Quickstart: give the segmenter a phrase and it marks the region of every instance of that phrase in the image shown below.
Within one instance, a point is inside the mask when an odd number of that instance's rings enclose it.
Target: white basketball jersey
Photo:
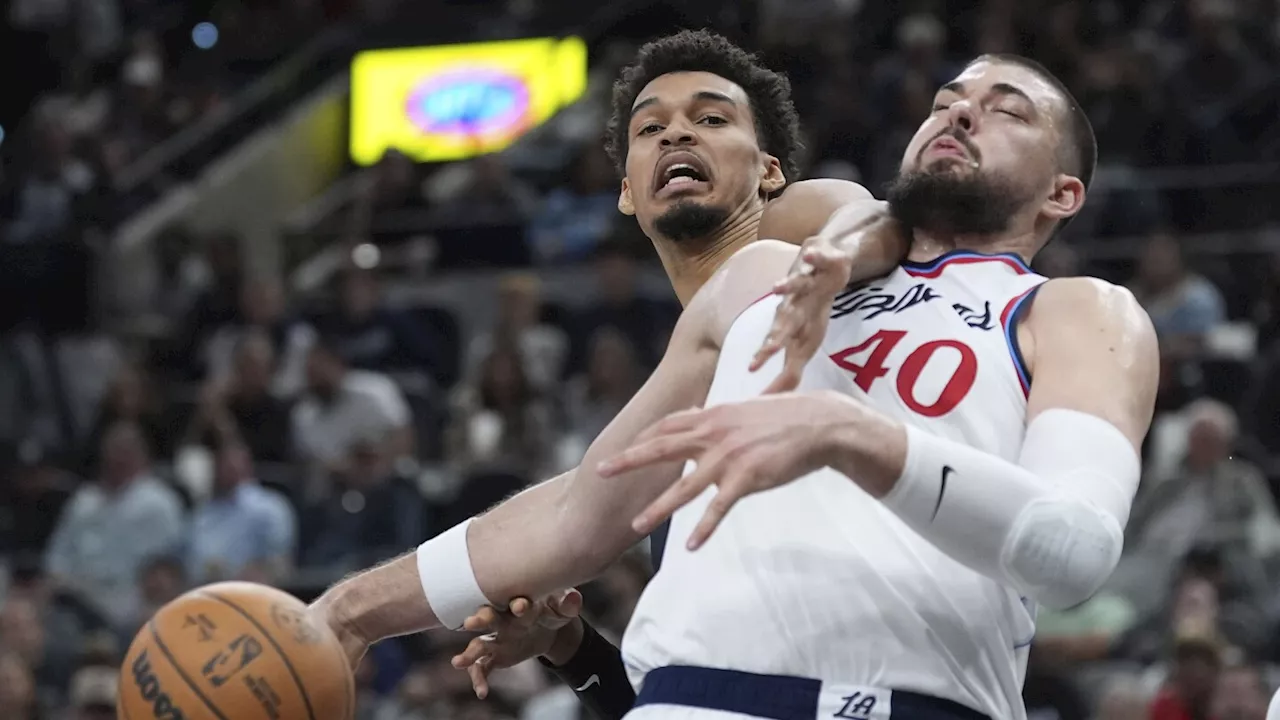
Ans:
[[[843,475],[827,468],[780,487],[739,501],[704,547],[690,554],[684,542],[714,494],[712,488],[674,515],[661,568],[642,595],[623,642],[624,657],[637,688],[648,670],[667,665],[699,665],[770,674],[795,675],[921,693],[961,703],[996,718],[1025,719],[1021,695],[1028,647],[1034,633],[1035,608],[1015,591],[952,560]],[[1016,321],[1043,280],[1015,256],[954,252],[927,264],[906,263],[882,280],[843,293],[835,300],[824,347],[805,370],[800,390],[838,390],[862,399],[899,420],[1012,461],[1017,459],[1024,433],[1028,379],[1016,343]],[[781,357],[754,375],[746,368],[773,320],[777,297],[759,301],[736,319],[724,342],[708,402],[709,406],[758,396],[780,369]]]

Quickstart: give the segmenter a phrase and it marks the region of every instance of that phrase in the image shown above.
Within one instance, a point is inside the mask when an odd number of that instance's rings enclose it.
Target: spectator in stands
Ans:
[[[58,677],[56,671],[68,668],[53,668],[48,665],[47,646],[40,610],[30,599],[22,597],[10,597],[0,607],[0,645],[18,655],[31,674],[38,698],[52,699],[58,697],[57,693],[66,687],[67,676]]]
[[[913,105],[902,103],[901,95],[911,83],[918,82],[930,88],[936,88],[956,77],[957,67],[946,58],[947,33],[945,24],[931,13],[916,13],[904,17],[898,24],[896,30],[897,49],[879,61],[873,69],[871,106],[880,109],[883,114],[877,121],[877,125],[900,122],[918,122],[925,116],[904,117],[901,111],[905,109],[916,110]]]
[[[119,633],[119,637],[126,643],[130,642],[138,630],[162,607],[179,596],[189,588],[184,561],[176,554],[161,554],[149,558],[142,564],[134,580],[137,584],[137,593],[140,598],[138,606]]]
[[[1118,574],[1135,573],[1146,581],[1131,580],[1129,586],[1136,589],[1146,584],[1149,590],[1162,586],[1180,557],[1199,544],[1212,543],[1221,548],[1226,564],[1245,574],[1261,575],[1261,565],[1280,551],[1280,519],[1265,478],[1255,465],[1232,455],[1237,439],[1237,418],[1228,405],[1202,398],[1185,411],[1189,421],[1185,454],[1171,477],[1149,477],[1148,489],[1135,505],[1127,530],[1126,557]]]
[[[79,670],[73,678],[70,687],[70,712],[68,720],[115,720],[119,677],[119,672],[116,668],[98,665],[85,667]]]
[[[1173,653],[1173,664],[1164,685],[1149,706],[1148,720],[1194,720],[1211,717],[1210,711],[1221,666],[1221,650],[1215,641],[1195,635],[1189,635],[1178,640]]]
[[[449,458],[457,467],[469,470],[485,468],[503,468],[511,470],[526,478],[539,477],[551,459],[550,452],[555,436],[555,427],[550,407],[528,380],[523,359],[518,349],[510,344],[498,345],[483,362],[474,385],[459,389],[448,442]]]
[[[151,473],[146,443],[137,424],[123,421],[109,427],[102,440],[101,469],[97,481],[81,487],[71,499],[59,519],[46,556],[46,567],[60,586],[76,593],[114,623],[123,623],[133,616],[139,603],[133,582],[146,559],[177,548],[183,539],[184,531],[182,505],[176,493]]]
[[[1187,269],[1179,241],[1166,233],[1158,233],[1150,237],[1139,260],[1137,275],[1130,287],[1151,318],[1160,343],[1161,357],[1160,387],[1157,402],[1157,410],[1173,409],[1185,403],[1200,377],[1195,361],[1201,357],[1207,334],[1225,320],[1225,302],[1220,292],[1209,280]]]
[[[99,405],[97,415],[84,443],[81,465],[82,471],[87,474],[94,472],[100,459],[98,453],[107,432],[119,423],[126,422],[135,425],[142,434],[150,450],[163,458],[171,452],[173,443],[173,434],[162,412],[155,382],[142,367],[134,365],[127,365],[120,368],[112,378]]]
[[[36,128],[32,170],[16,189],[16,196],[12,199],[13,213],[6,240],[16,244],[49,242],[58,239],[71,228],[77,203],[93,184],[93,176],[89,167],[73,154],[71,137],[57,119],[47,119]]]
[[[278,279],[273,277],[259,277],[245,283],[240,300],[239,322],[222,326],[215,331],[205,348],[205,360],[209,381],[225,382],[234,371],[234,366],[240,359],[236,357],[241,340],[248,334],[255,332],[265,334],[270,343],[272,364],[267,367],[269,383],[266,389],[278,398],[291,398],[301,391],[305,383],[306,356],[316,335],[311,327],[287,314],[283,287]]]
[[[15,466],[10,469],[8,482],[0,483],[0,495],[5,499],[0,505],[0,516],[7,516],[3,524],[6,533],[0,539],[0,550],[15,554],[42,552],[55,526],[58,515],[78,482],[78,478],[56,466],[43,445],[39,441],[31,440],[19,444]]]
[[[253,475],[252,459],[246,446],[233,442],[226,442],[217,450],[212,497],[195,511],[192,524],[188,563],[189,575],[196,584],[236,579],[276,585],[284,579],[291,570],[296,549],[297,523],[293,509],[285,498],[275,491],[262,487]]]
[[[1237,647],[1252,651],[1258,650],[1270,640],[1263,629],[1268,627],[1257,598],[1251,595],[1229,576],[1232,569],[1224,565],[1221,553],[1212,548],[1197,548],[1184,559],[1168,593],[1156,601],[1161,604],[1116,641],[1112,652],[1114,656],[1146,663],[1154,662],[1166,656],[1178,638],[1189,634],[1223,640]]]
[[[500,343],[514,343],[520,350],[525,373],[531,384],[540,391],[549,393],[559,381],[567,358],[568,340],[561,329],[543,320],[544,305],[540,278],[533,273],[510,273],[501,279],[498,294],[498,318],[493,328],[476,336],[468,346],[467,365],[473,373],[483,366],[485,360]]]
[[[38,705],[34,681],[30,671],[19,655],[0,646],[0,716],[8,720],[42,720],[47,716]]]
[[[14,625],[16,637],[6,636],[0,621],[0,645],[6,645],[22,653],[33,671],[36,682],[42,696],[65,688],[90,631],[100,629],[102,620],[77,603],[75,598],[56,592],[48,577],[40,569],[35,559],[28,561],[19,557],[13,568],[8,596],[0,615]],[[36,614],[34,618],[22,617],[26,612],[24,605]]]
[[[1150,236],[1140,258],[1136,277],[1130,288],[1149,314],[1160,339],[1162,356],[1174,361],[1198,358],[1203,347],[1205,336],[1225,319],[1225,305],[1220,291],[1207,279],[1186,268],[1180,241],[1164,232]]]
[[[458,223],[474,222],[476,218],[485,218],[488,223],[498,224],[518,222],[522,227],[537,207],[537,196],[529,185],[513,175],[502,157],[498,153],[483,154],[467,163],[436,173],[429,183],[428,195],[432,204],[439,207],[442,221]]]
[[[617,215],[617,178],[600,140],[579,147],[570,167],[568,184],[556,187],[547,194],[531,223],[528,239],[532,246],[532,256],[543,262],[581,261],[589,258],[599,243],[610,235]]]
[[[1212,717],[1216,720],[1265,720],[1271,693],[1258,666],[1250,664],[1234,664],[1226,667],[1222,670],[1216,685],[1212,707]]]
[[[388,306],[383,300],[380,286],[373,272],[352,267],[345,270],[340,277],[340,311],[320,321],[321,331],[330,338],[336,349],[350,367],[381,372],[405,370],[424,372],[436,378],[440,377],[442,365],[439,355],[439,344],[430,334],[430,329],[415,324],[403,311]]]
[[[187,443],[214,446],[227,442],[242,442],[248,447],[254,460],[282,463],[290,458],[290,404],[271,392],[274,358],[271,340],[266,333],[256,330],[239,335],[233,366],[229,376],[209,381],[202,391],[199,405],[185,435]]]
[[[324,500],[306,510],[308,542],[304,543],[301,564],[305,569],[323,571],[334,579],[344,573],[372,565],[396,555],[422,541],[424,507],[422,498],[410,481],[398,475],[394,466],[395,455],[390,452],[385,434],[372,432],[355,443],[349,462],[344,469],[334,474],[331,488]]]
[[[410,411],[400,390],[391,379],[382,374],[349,368],[340,353],[341,345],[326,336],[315,344],[309,353],[307,367],[308,391],[293,409],[291,423],[294,450],[301,460],[322,466],[331,472],[342,472],[358,442],[369,437],[385,438],[387,451],[395,458],[409,456],[414,448]]]
[[[1139,678],[1121,675],[1110,680],[1098,699],[1097,709],[1091,720],[1138,720],[1146,717],[1148,707],[1152,699]]]
[[[1044,607],[1036,614],[1035,649],[1068,665],[1099,661],[1107,658],[1112,651],[1114,643],[1130,629],[1138,618],[1133,604],[1119,594],[1104,590],[1077,607],[1064,611],[1052,611]]]
[[[393,149],[385,152],[380,160],[366,177],[366,194],[362,199],[366,206],[360,209],[376,218],[388,213],[425,207],[425,200],[418,177],[417,168],[412,160],[402,152]]]
[[[160,363],[167,369],[178,372],[184,378],[193,378],[200,375],[205,345],[214,332],[223,325],[239,323],[244,269],[243,253],[238,237],[224,233],[211,236],[206,240],[204,258],[210,280],[196,295],[191,305],[174,329],[174,334],[159,352]]]
[[[616,328],[628,337],[638,352],[640,360],[646,368],[652,368],[665,350],[667,340],[680,308],[668,300],[659,300],[643,295],[640,288],[639,269],[635,253],[620,244],[605,244],[597,253],[594,265],[598,295],[595,301],[580,313],[571,341],[571,371],[580,372],[585,369],[588,345],[591,338],[600,327],[609,326]]]
[[[591,342],[586,371],[569,382],[565,394],[565,405],[568,435],[564,439],[565,444],[573,446],[575,450],[568,452],[566,468],[575,466],[588,446],[627,403],[643,383],[644,377],[635,349],[628,338],[615,328],[604,326],[597,331]]]

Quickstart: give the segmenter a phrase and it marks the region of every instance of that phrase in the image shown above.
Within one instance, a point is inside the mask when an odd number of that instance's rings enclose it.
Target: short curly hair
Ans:
[[[720,35],[704,30],[686,30],[646,43],[640,48],[634,61],[623,69],[612,90],[612,114],[607,127],[606,149],[620,176],[625,176],[625,163],[629,145],[628,132],[631,109],[643,88],[656,78],[673,72],[708,72],[735,83],[745,91],[751,106],[756,133],[762,150],[777,158],[788,181],[797,180],[801,141],[799,119],[792,100],[790,82],[784,75],[771,71],[759,64],[757,58]]]

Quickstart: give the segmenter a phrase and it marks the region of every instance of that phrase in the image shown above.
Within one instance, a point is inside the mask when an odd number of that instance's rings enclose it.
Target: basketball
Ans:
[[[121,671],[117,717],[122,720],[346,720],[353,718],[355,697],[353,674],[336,638],[330,630],[310,620],[305,603],[281,591],[254,583],[217,583],[193,590],[162,607],[135,637],[125,657]]]

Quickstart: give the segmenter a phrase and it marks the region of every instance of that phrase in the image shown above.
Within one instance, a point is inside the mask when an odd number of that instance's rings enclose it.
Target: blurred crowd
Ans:
[[[280,274],[260,272],[239,237],[168,230],[156,245],[163,279],[151,300],[154,331],[121,333],[96,314],[88,271],[52,291],[39,282],[39,248],[76,242],[115,211],[110,174],[165,137],[214,111],[229,92],[341,14],[343,2],[214,3],[225,55],[177,54],[159,41],[173,4],[133,0],[14,0],[9,22],[46,33],[68,72],[62,85],[35,104],[29,131],[0,183],[0,246],[8,254],[0,368],[0,718],[114,718],[115,666],[136,629],[156,608],[194,585],[227,579],[272,583],[308,598],[343,574],[392,557],[536,481],[575,465],[593,438],[634,393],[661,355],[679,307],[657,278],[646,241],[616,207],[617,180],[598,139],[606,109],[598,92],[564,113],[550,133],[555,169],[532,171],[521,150],[443,167],[422,168],[395,151],[363,176],[351,204],[336,211],[340,266],[322,290],[299,294]],[[849,0],[715,4],[713,21],[791,77],[808,139],[807,175],[857,180],[876,190],[893,175],[906,142],[959,61],[978,52],[1017,51],[1042,61],[1065,79],[1090,112],[1098,134],[1103,179],[1086,215],[1036,260],[1045,275],[1092,274],[1129,285],[1150,313],[1163,343],[1162,395],[1121,565],[1107,589],[1073,611],[1040,614],[1026,692],[1032,719],[1262,720],[1280,655],[1280,257],[1274,252],[1279,178],[1230,186],[1146,181],[1158,167],[1210,179],[1222,166],[1280,161],[1280,18],[1266,0],[983,0],[873,4]],[[479,703],[446,659],[465,637],[431,633],[379,645],[360,670],[360,720],[579,718],[575,698],[531,664],[501,674],[492,699]],[[608,636],[619,637],[650,571],[642,546],[586,590],[587,614]],[[485,246],[489,263],[512,266],[458,282],[445,263],[424,271],[393,263],[419,216],[429,218],[441,258]],[[1195,243],[1224,230],[1243,240],[1234,255]],[[517,28],[539,2],[507,2],[506,26]],[[600,61],[606,69],[627,58],[630,40],[614,39]],[[454,288],[435,303],[402,301],[425,286]],[[1097,252],[1119,236],[1133,252]]]

